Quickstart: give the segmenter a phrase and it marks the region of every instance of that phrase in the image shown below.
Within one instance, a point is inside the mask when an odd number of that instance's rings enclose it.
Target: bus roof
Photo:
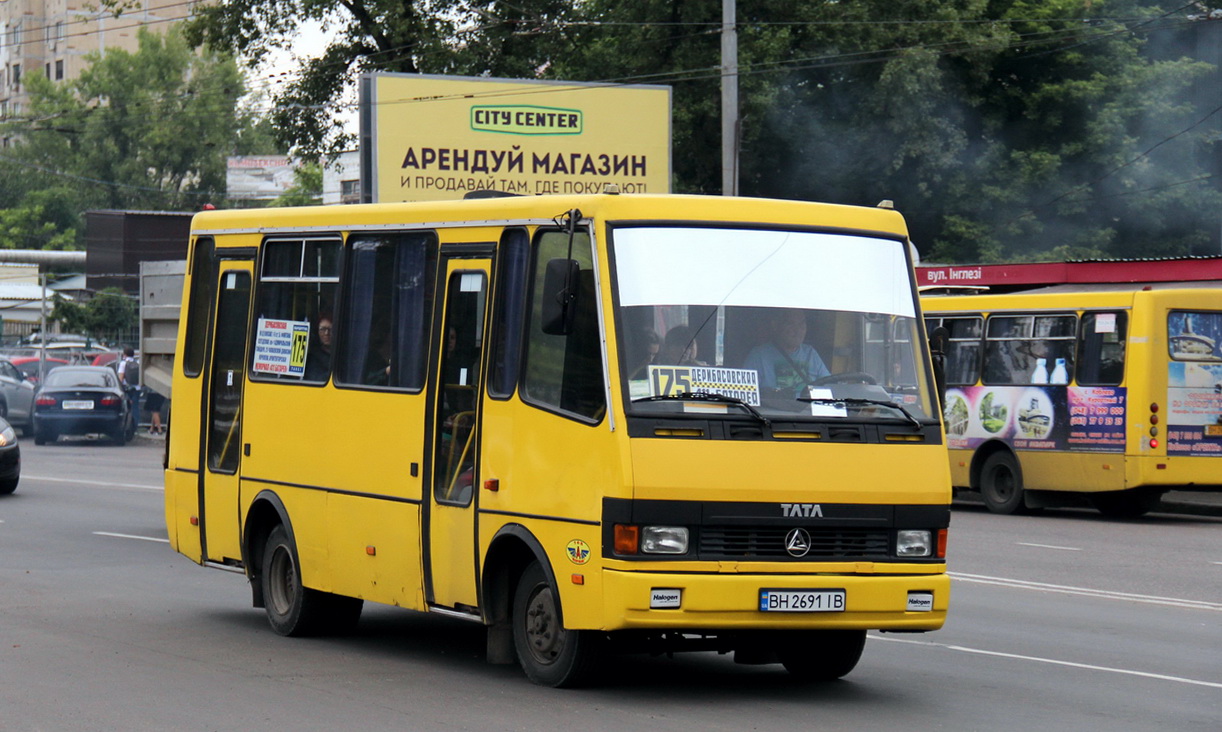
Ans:
[[[626,194],[592,194],[588,195],[519,196],[433,202],[359,204],[336,206],[218,210],[198,212],[192,220],[192,232],[261,231],[334,231],[370,227],[449,225],[499,225],[508,222],[547,222],[572,209],[580,209],[585,216],[607,220],[720,221],[731,223],[777,224],[878,232],[899,238],[908,237],[903,217],[893,209],[772,199],[682,195]]]

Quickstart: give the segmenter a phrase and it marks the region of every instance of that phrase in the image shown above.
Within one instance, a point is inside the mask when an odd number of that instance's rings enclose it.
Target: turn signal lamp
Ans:
[[[948,529],[944,528],[937,531],[936,548],[936,557],[945,559],[946,555],[948,536]]]
[[[615,524],[614,529],[614,535],[613,540],[615,554],[628,555],[637,554],[639,550],[639,527],[632,525]]]

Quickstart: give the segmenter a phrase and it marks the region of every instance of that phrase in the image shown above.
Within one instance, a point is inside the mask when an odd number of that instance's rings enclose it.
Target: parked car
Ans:
[[[61,366],[49,372],[36,393],[33,424],[35,443],[39,445],[54,441],[61,435],[103,433],[115,444],[122,445],[134,437],[135,429],[125,394],[114,371],[107,367],[81,366]]]
[[[4,419],[15,428],[19,427],[28,433],[32,427],[32,412],[35,390],[34,384],[28,381],[19,368],[7,359],[0,359],[0,419]]]
[[[15,431],[12,426],[0,418],[0,495],[12,494],[17,488],[20,476],[20,450]]]
[[[46,357],[45,362],[40,362],[38,356],[13,356],[8,359],[22,372],[25,379],[37,386],[42,371],[48,371],[56,367],[70,364],[67,359]],[[40,369],[40,363],[46,363],[46,369]]]

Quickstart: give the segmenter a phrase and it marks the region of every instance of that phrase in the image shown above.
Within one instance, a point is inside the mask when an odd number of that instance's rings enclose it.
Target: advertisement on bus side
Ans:
[[[1021,450],[1063,450],[1098,452],[1125,452],[1125,432],[1126,391],[1124,387],[1100,386],[1023,385],[1019,386],[984,386],[947,389],[944,414],[949,448],[972,449],[989,440],[1000,439]]]

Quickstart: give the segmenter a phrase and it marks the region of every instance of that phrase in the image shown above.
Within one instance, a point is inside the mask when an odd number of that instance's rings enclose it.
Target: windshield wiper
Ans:
[[[714,393],[692,392],[682,392],[677,394],[663,395],[657,395],[633,399],[632,403],[675,400],[707,401],[740,406],[766,426],[771,426],[771,421],[750,404],[739,398]]]
[[[838,404],[871,405],[887,407],[899,411],[909,423],[919,429],[923,429],[924,425],[917,418],[901,405],[892,401],[855,397],[834,398],[816,397],[797,397],[798,401],[823,404]]]

